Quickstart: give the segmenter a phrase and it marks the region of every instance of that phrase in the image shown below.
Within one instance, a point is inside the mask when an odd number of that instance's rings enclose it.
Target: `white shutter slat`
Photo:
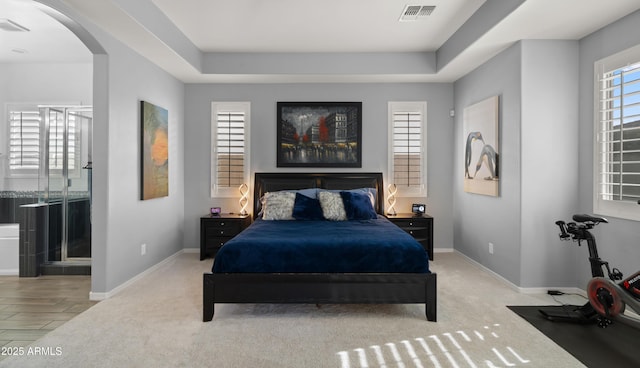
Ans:
[[[217,190],[225,188],[236,188],[244,182],[245,169],[246,139],[246,114],[244,111],[224,110],[226,111],[218,111],[215,115],[215,138],[214,147],[216,165],[215,172],[215,185]]]
[[[404,187],[422,187],[422,167],[421,163],[422,143],[422,113],[414,111],[397,111],[393,113],[392,124],[393,139],[392,143],[393,151],[393,175],[395,186]]]
[[[640,177],[638,173],[640,169],[640,63],[602,73],[599,85],[599,126],[597,135],[599,176],[597,182],[598,197],[603,200],[624,201],[637,201],[640,196]]]
[[[40,149],[40,145],[39,141],[40,137],[40,117],[38,111],[9,111],[9,170],[15,172],[29,172],[36,175],[39,165]]]
[[[37,175],[40,161],[40,126],[41,122],[40,111],[34,106],[33,110],[9,111],[9,140],[10,162],[9,167],[10,171]],[[64,120],[60,111],[51,114],[49,140],[50,170],[62,170],[62,163],[64,147]],[[70,115],[67,134],[68,166],[69,171],[75,170],[80,159],[79,141],[81,136],[81,132],[75,121],[75,116]]]

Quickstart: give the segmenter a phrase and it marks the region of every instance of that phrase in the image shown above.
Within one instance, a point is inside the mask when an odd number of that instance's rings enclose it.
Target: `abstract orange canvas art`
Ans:
[[[143,200],[161,197],[168,196],[169,148],[168,139],[168,111],[160,107],[145,101],[141,101],[141,136],[142,140],[141,145],[142,150],[141,155],[141,199]]]

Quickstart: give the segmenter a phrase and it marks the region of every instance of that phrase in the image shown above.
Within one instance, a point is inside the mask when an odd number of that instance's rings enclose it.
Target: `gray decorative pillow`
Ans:
[[[280,192],[266,192],[263,198],[263,207],[264,211],[263,216],[263,220],[294,220],[292,215],[295,201],[295,193],[282,191]]]
[[[328,220],[335,221],[343,221],[347,220],[347,215],[344,206],[342,198],[339,192],[338,193],[325,191],[320,191],[318,195],[324,218]]]

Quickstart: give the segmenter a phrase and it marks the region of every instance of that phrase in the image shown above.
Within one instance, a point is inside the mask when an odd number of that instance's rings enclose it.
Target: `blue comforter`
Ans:
[[[421,244],[408,234],[380,215],[377,219],[345,221],[273,221],[257,220],[245,230],[225,244],[218,252],[214,261],[213,272],[222,273],[389,273],[429,273],[428,256]]]

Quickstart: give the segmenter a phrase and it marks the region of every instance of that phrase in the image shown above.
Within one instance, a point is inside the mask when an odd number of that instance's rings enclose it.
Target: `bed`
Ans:
[[[212,271],[203,274],[203,321],[212,321],[215,303],[300,303],[323,304],[402,304],[417,303],[424,304],[427,321],[436,321],[436,274],[429,271],[427,253],[413,238],[384,218],[384,190],[381,173],[255,173],[253,199],[253,224],[222,247],[214,260]],[[349,197],[345,192],[370,188],[374,213],[365,219],[342,221],[318,221],[314,218],[309,221],[262,221],[262,198],[267,193],[294,192],[297,201],[304,190],[324,190],[340,194],[345,201],[350,198],[361,198],[360,194]],[[383,244],[376,247],[358,233],[368,233]],[[269,248],[261,248],[268,241],[277,246]],[[382,261],[388,256],[394,256],[393,261]]]

